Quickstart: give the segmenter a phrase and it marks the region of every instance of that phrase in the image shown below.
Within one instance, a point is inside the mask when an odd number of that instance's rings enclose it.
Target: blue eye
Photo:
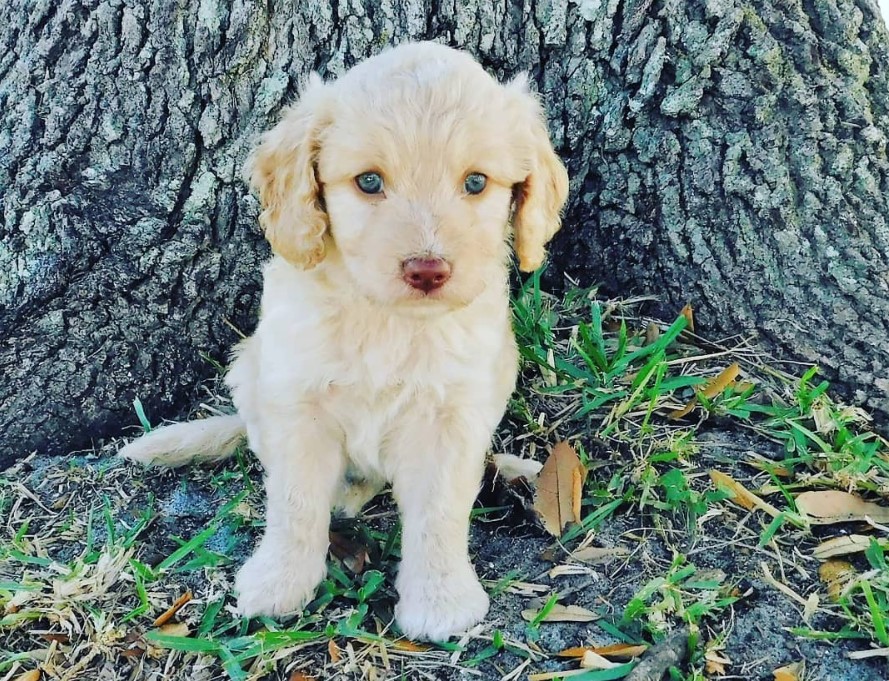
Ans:
[[[487,178],[484,174],[478,173],[471,173],[466,178],[464,182],[464,188],[467,193],[473,195],[479,194],[486,188]]]
[[[358,175],[355,179],[356,184],[363,193],[372,195],[381,193],[383,190],[383,181],[381,175],[375,172],[368,172]]]

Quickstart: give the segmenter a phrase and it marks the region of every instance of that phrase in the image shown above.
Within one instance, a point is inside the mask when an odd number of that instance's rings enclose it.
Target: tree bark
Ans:
[[[692,301],[699,321],[712,333],[756,332],[780,355],[819,364],[857,400],[889,414],[889,160],[889,37],[873,0],[710,0],[700,3],[660,0],[370,0],[252,2],[240,0],[7,0],[0,7],[0,464],[34,450],[64,452],[110,435],[135,422],[131,402],[138,395],[154,418],[173,417],[196,396],[196,385],[215,370],[201,355],[223,361],[239,330],[250,332],[257,309],[260,264],[269,254],[256,228],[257,205],[240,178],[240,167],[255,134],[269,126],[312,69],[332,78],[389,43],[432,38],[471,50],[499,78],[529,70],[545,100],[555,142],[572,172],[572,198],[565,227],[555,243],[550,273],[566,272],[617,292],[656,292],[668,310]]]

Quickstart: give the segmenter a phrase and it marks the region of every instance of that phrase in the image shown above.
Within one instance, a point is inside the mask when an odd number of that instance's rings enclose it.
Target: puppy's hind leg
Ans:
[[[238,609],[245,616],[269,615],[276,616],[301,610],[311,598],[325,574],[331,506],[344,473],[343,436],[337,424],[320,410],[305,404],[292,409],[282,409],[274,413],[264,412],[255,432],[257,444],[251,432],[251,443],[258,448],[257,453],[266,470],[266,529],[259,546],[237,574],[236,588],[239,593]]]

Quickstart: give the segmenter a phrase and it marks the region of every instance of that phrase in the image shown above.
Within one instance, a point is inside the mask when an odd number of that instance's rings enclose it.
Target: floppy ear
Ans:
[[[514,243],[520,270],[530,272],[538,268],[546,256],[545,246],[561,226],[561,212],[568,197],[568,173],[552,147],[542,108],[536,97],[528,90],[526,78],[520,75],[507,86],[523,100],[526,122],[522,129],[527,138],[520,143],[521,147],[527,150],[529,173],[525,180],[515,186],[515,211],[513,217]]]
[[[286,109],[280,122],[263,136],[247,162],[247,171],[251,185],[259,194],[262,210],[259,220],[272,249],[291,263],[303,269],[310,269],[321,261],[326,253],[324,237],[329,225],[315,172],[315,164],[320,143],[319,138],[323,126],[322,107],[325,86],[318,74],[312,74],[298,102]]]

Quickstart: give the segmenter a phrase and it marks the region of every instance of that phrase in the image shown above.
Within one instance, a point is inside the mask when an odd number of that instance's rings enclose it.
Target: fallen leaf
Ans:
[[[295,671],[291,673],[287,681],[315,681],[315,677],[309,676],[300,671]]]
[[[780,668],[773,671],[774,681],[800,681],[804,672],[804,662],[798,662]]]
[[[712,399],[723,392],[726,388],[734,382],[740,372],[740,368],[737,363],[733,363],[717,375],[709,380],[700,391],[696,391],[695,396],[690,399],[682,409],[676,410],[668,414],[669,418],[675,420],[682,418],[690,413],[697,404],[700,395],[708,399]]]
[[[14,681],[39,681],[41,677],[41,673],[39,669],[30,670],[25,672],[14,679]]]
[[[645,345],[650,345],[654,343],[661,335],[660,328],[655,322],[651,322],[646,326],[645,339]]]
[[[611,661],[591,650],[586,651],[581,660],[580,667],[586,669],[598,669],[596,670],[608,669],[620,666],[619,664]]]
[[[337,664],[341,659],[341,652],[339,648],[334,639],[330,639],[328,643],[328,653],[332,663]]]
[[[796,497],[796,504],[799,511],[809,517],[810,521],[815,524],[830,524],[842,522],[861,521],[868,517],[874,521],[884,523],[889,521],[889,507],[882,506],[874,503],[868,502],[855,495],[846,492],[834,490],[804,492]]]
[[[687,330],[693,333],[695,329],[694,320],[694,316],[693,309],[690,303],[684,306],[681,311],[680,315],[685,317],[687,322]]]
[[[726,666],[731,664],[731,660],[726,657],[719,655],[714,649],[706,652],[704,656],[705,660],[705,668],[708,674],[713,675],[726,675]]]
[[[780,511],[757,496],[748,490],[730,476],[717,470],[711,470],[709,474],[712,482],[718,487],[723,488],[731,494],[730,499],[737,504],[749,510],[759,509],[774,517],[780,516]]]
[[[576,561],[591,564],[605,564],[616,558],[624,558],[630,554],[629,550],[622,546],[610,547],[595,547],[591,546],[574,551],[569,554],[569,558]]]
[[[404,639],[395,641],[390,644],[392,648],[403,651],[420,653],[429,651],[431,647],[427,645],[419,644],[406,639]]]
[[[512,481],[518,478],[523,478],[532,483],[536,480],[542,468],[542,464],[534,459],[524,458],[509,454],[494,454],[492,458],[497,470],[498,475],[507,481]]]
[[[166,623],[187,603],[192,600],[193,596],[191,591],[187,591],[175,600],[172,605],[154,621],[154,627],[161,627]]]
[[[352,541],[346,537],[336,532],[330,531],[329,536],[330,553],[341,561],[350,570],[355,574],[361,574],[369,560],[367,548],[362,544]]]
[[[566,606],[556,603],[541,621],[544,622],[589,622],[601,618],[598,614],[582,607],[574,605]],[[530,608],[522,611],[521,616],[527,621],[533,621],[539,613],[539,609]]]
[[[813,556],[820,560],[825,560],[829,558],[839,556],[862,552],[866,550],[870,545],[870,538],[863,535],[854,534],[850,535],[836,537],[825,541],[818,545],[813,551]]]
[[[599,647],[590,647],[586,646],[570,648],[564,650],[557,653],[557,656],[569,658],[582,658],[587,651],[591,651],[604,657],[612,657],[620,659],[631,659],[640,655],[646,651],[648,646],[644,645],[634,645],[618,643]]]
[[[822,564],[819,568],[819,578],[826,584],[828,595],[833,602],[837,602],[840,600],[844,590],[851,580],[855,578],[856,572],[855,568],[847,561],[832,559]]]
[[[581,492],[586,475],[586,471],[573,448],[566,441],[556,444],[543,466],[538,477],[537,488],[534,499],[534,507],[545,529],[554,536],[558,537],[569,522],[580,522]]]
[[[537,673],[528,675],[528,681],[554,681],[569,678],[574,676],[587,675],[591,673],[588,669],[580,669]]]
[[[177,622],[175,623],[170,623],[160,626],[157,630],[161,633],[168,636],[185,637],[189,636],[190,632],[188,625],[182,622]]]

